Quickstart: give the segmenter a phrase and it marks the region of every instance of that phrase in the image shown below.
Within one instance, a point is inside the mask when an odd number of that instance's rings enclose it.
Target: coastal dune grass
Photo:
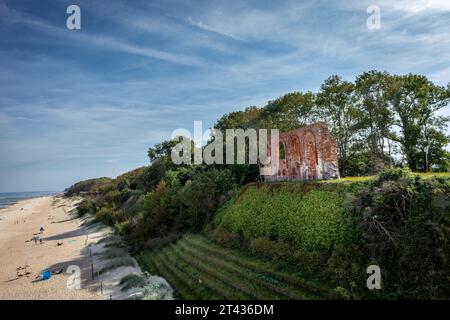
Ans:
[[[120,267],[132,267],[136,266],[136,265],[133,259],[129,256],[122,256],[124,257],[119,257],[108,261],[99,271],[100,274],[103,274],[109,271],[116,269]]]
[[[127,291],[133,288],[145,287],[146,281],[144,277],[140,275],[136,274],[128,274],[122,278],[119,285],[123,288],[120,289],[123,291]]]

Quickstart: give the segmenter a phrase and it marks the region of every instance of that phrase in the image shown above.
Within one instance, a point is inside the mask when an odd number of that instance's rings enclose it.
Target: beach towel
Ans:
[[[52,276],[52,275],[51,271],[44,271],[42,274],[42,280],[47,280],[51,278]]]

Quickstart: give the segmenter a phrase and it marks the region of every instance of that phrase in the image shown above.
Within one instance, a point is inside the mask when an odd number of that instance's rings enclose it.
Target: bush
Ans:
[[[96,219],[102,222],[107,225],[113,225],[115,220],[114,217],[114,210],[108,207],[102,207],[96,214]]]
[[[305,271],[311,274],[315,274],[318,276],[323,276],[324,268],[326,264],[328,255],[328,251],[317,250],[309,251],[311,250],[306,250],[302,248],[297,248],[292,251],[293,258],[295,259],[295,263],[300,269]]]
[[[294,256],[293,255],[293,250],[292,246],[282,241],[274,241],[269,239],[265,237],[261,237],[254,239],[250,240],[249,247],[250,251],[255,255],[264,256],[278,261],[282,260],[286,261],[293,260]]]
[[[145,242],[144,247],[147,249],[156,249],[164,247],[170,244],[175,242],[179,239],[181,238],[182,234],[169,234],[168,236],[164,237],[159,237],[150,239]]]
[[[82,201],[77,205],[77,212],[79,217],[82,217],[86,215],[87,214],[95,214],[96,210],[96,206],[95,202],[89,199],[86,199]]]
[[[366,275],[367,261],[368,261],[364,249],[357,245],[350,245],[348,246],[338,245],[334,247],[331,255],[326,264],[326,268],[323,273],[327,279],[336,285],[342,288],[347,292],[354,297],[357,297],[359,292],[365,289],[367,274]]]
[[[384,181],[397,181],[400,179],[405,178],[407,179],[412,178],[412,173],[410,169],[406,168],[392,168],[390,169],[386,169],[380,172],[378,175],[375,184],[379,184]]]
[[[209,232],[209,236],[213,241],[222,246],[229,248],[237,248],[241,247],[242,243],[243,240],[241,235],[234,233],[228,232],[221,227],[219,227]]]
[[[119,285],[123,288],[120,289],[123,291],[127,291],[133,288],[141,288],[145,286],[146,285],[146,281],[144,277],[140,275],[136,274],[131,274],[124,276],[121,280]]]
[[[68,197],[77,195],[93,193],[98,186],[110,183],[112,179],[105,177],[101,178],[98,178],[81,181],[76,183],[67,189],[65,191],[65,196],[69,196]]]
[[[118,247],[112,247],[98,254],[102,256],[102,258],[108,260],[118,258],[126,257],[128,256],[128,252],[123,248]]]
[[[132,232],[133,226],[132,221],[130,220],[124,220],[126,221],[117,222],[115,223],[114,228],[117,234],[124,236],[128,235]]]
[[[361,237],[361,241],[366,247],[374,264],[380,265],[385,272],[383,276],[386,291],[399,298],[419,298],[424,299],[450,297],[450,279],[448,275],[450,271],[450,203],[449,199],[450,189],[447,183],[434,179],[424,180],[417,176],[411,175],[408,171],[396,169],[384,172],[368,187],[360,192],[356,197],[353,203],[353,221]]]

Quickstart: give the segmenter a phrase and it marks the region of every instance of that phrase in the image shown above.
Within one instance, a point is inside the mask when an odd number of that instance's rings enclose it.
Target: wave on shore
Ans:
[[[45,196],[50,196],[58,194],[60,192],[52,191],[39,191],[35,192],[12,192],[0,193],[0,209],[5,208],[14,204],[21,200]]]

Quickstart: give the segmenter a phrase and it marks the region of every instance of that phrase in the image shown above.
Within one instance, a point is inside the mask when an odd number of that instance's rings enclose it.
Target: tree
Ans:
[[[319,119],[326,122],[329,126],[332,134],[336,139],[338,154],[339,170],[342,177],[348,175],[349,150],[361,125],[360,121],[361,113],[356,102],[356,97],[354,93],[354,85],[350,82],[345,81],[339,76],[335,75],[330,77],[323,83],[319,92],[316,98],[316,111]]]
[[[394,120],[394,116],[389,107],[389,86],[391,78],[389,74],[385,72],[372,71],[364,73],[356,78],[355,85],[356,93],[361,112],[361,129],[360,134],[369,154],[370,169],[368,173],[376,173],[392,162],[392,154],[394,150],[391,131]]]
[[[224,135],[226,129],[239,129],[237,128],[246,129],[251,128],[255,129],[259,127],[261,110],[256,107],[252,106],[247,108],[243,111],[239,111],[233,112],[226,114],[219,119],[214,126],[214,128],[220,130]]]
[[[268,129],[278,129],[282,132],[289,131],[315,122],[315,116],[312,111],[314,107],[314,96],[312,92],[303,93],[299,92],[294,92],[285,95],[275,100],[269,102],[261,111],[261,122],[260,127]]]
[[[393,76],[391,84],[389,101],[392,109],[395,114],[395,120],[394,124],[400,128],[398,134],[392,137],[401,145],[409,168],[414,171],[423,170],[424,146],[432,146],[442,151],[434,150],[430,159],[431,163],[438,160],[434,157],[442,153],[443,146],[450,142],[450,140],[441,132],[450,118],[438,115],[435,113],[449,104],[450,100],[450,89],[435,85],[424,76],[411,74],[403,76]]]
[[[170,140],[172,141],[164,141],[158,144],[157,144],[153,147],[148,149],[148,156],[150,160],[150,162],[154,162],[154,161],[164,157],[169,158],[170,158],[171,154],[171,151],[174,146],[177,145],[178,141],[174,140]]]

